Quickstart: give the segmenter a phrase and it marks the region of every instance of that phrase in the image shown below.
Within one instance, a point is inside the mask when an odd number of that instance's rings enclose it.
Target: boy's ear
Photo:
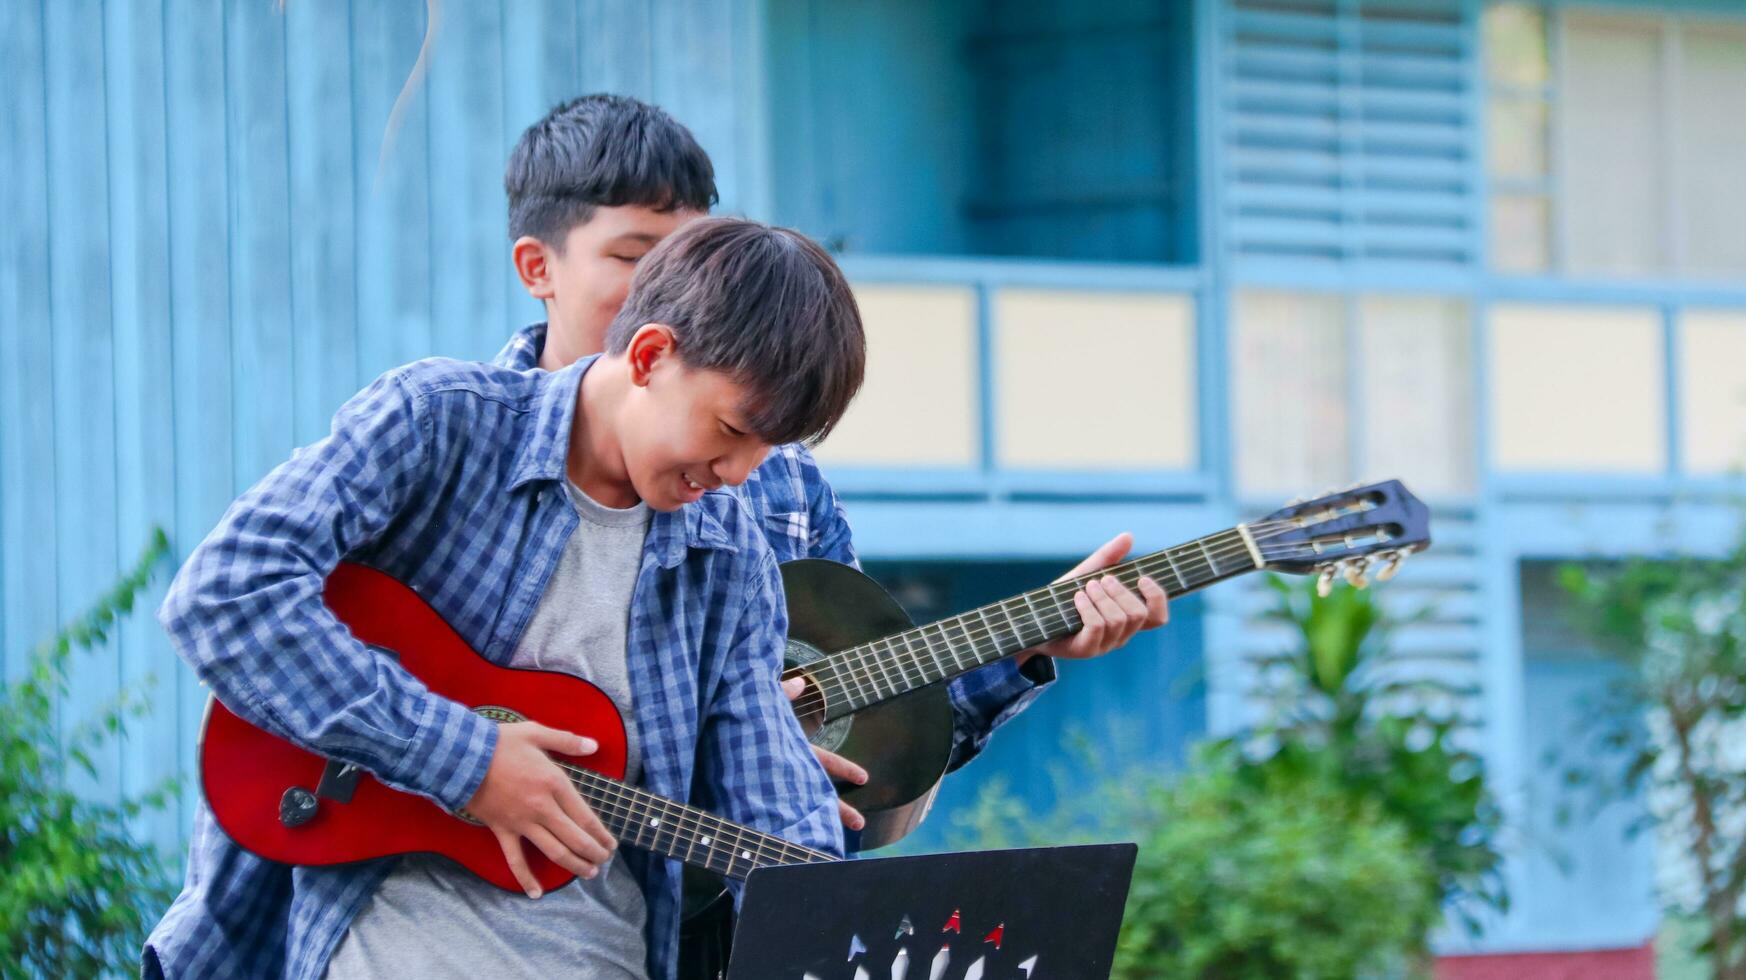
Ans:
[[[674,352],[675,338],[670,327],[658,323],[648,323],[639,328],[627,345],[626,354],[632,373],[633,383],[639,387],[646,386],[655,367],[661,360]]]
[[[534,236],[522,236],[512,244],[512,261],[523,286],[533,298],[541,300],[551,299],[554,295],[554,286],[551,273],[551,262],[553,258],[549,246]]]

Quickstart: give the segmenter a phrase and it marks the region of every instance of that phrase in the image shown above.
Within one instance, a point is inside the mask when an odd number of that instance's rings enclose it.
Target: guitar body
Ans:
[[[803,715],[802,722],[812,743],[851,759],[869,771],[867,785],[837,784],[840,797],[865,815],[867,824],[860,834],[860,851],[881,848],[905,836],[925,818],[949,762],[952,747],[953,717],[945,683],[923,687],[820,726]],[[873,579],[847,565],[823,559],[801,559],[781,565],[790,621],[786,659],[788,667],[801,667],[821,656],[912,628],[913,622],[899,604]]]
[[[327,760],[247,723],[213,698],[202,729],[200,753],[202,788],[220,826],[237,844],[262,857],[288,864],[333,865],[414,852],[437,853],[458,862],[471,872],[507,890],[520,891],[494,835],[482,825],[457,816],[425,798],[389,788],[368,773],[352,770],[348,792]],[[387,651],[434,692],[501,722],[531,720],[558,729],[585,734],[600,743],[595,755],[557,759],[617,779],[622,778],[627,755],[623,723],[611,699],[590,683],[566,674],[499,667],[478,656],[414,591],[385,574],[359,565],[341,564],[328,579],[324,599],[360,641]],[[574,877],[532,847],[524,848],[531,872],[548,892]],[[294,824],[283,818],[288,794],[314,800],[313,812]]]

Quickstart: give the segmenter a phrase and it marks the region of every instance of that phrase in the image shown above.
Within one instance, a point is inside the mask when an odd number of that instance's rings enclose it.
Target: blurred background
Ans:
[[[1447,913],[1400,957],[1346,975],[1428,971],[1456,978],[1741,976],[1741,763],[1726,749],[1739,708],[1728,637],[1744,638],[1737,580],[1746,378],[1746,4],[1725,0],[1487,3],[1476,0],[657,0],[630,2],[0,2],[0,637],[9,689],[45,691],[34,727],[8,722],[10,736],[64,759],[33,777],[116,813],[127,837],[179,860],[199,788],[190,776],[205,696],[150,617],[172,572],[238,492],[326,427],[332,410],[383,369],[430,354],[485,358],[539,312],[509,265],[501,169],[520,131],[566,97],[607,90],[653,100],[690,127],[714,159],[726,212],[792,225],[830,245],[855,284],[871,341],[865,393],[818,455],[846,505],[866,567],[922,622],[1045,583],[1121,529],[1151,552],[1360,479],[1398,477],[1434,507],[1434,546],[1353,613],[1248,578],[1172,604],[1170,624],[1095,662],[1063,664],[1061,682],[946,785],[910,850],[994,841],[1002,819],[1084,829],[1070,805],[1119,786],[1174,784],[1206,743],[1235,748],[1219,772],[1248,771],[1280,744],[1326,749],[1347,697],[1388,687],[1353,717],[1410,719],[1399,751],[1446,750],[1473,764],[1437,770],[1461,791],[1480,766],[1489,795],[1427,833],[1476,850],[1485,888],[1432,887]],[[1309,616],[1347,617],[1346,673],[1317,689]],[[1132,975],[1341,975],[1282,955],[1246,971],[1155,964]],[[1243,807],[1162,788],[1140,807],[1226,819]],[[1662,778],[1682,733],[1696,735],[1707,779]],[[1124,936],[1129,964],[1181,940]],[[1681,556],[1693,582],[1624,559]],[[123,700],[124,738],[85,738]],[[1337,932],[1373,913],[1358,909],[1299,929]],[[168,550],[130,583],[156,527]],[[1189,882],[1190,907],[1238,901]],[[38,670],[64,640],[64,686]],[[1226,924],[1239,950],[1277,943]],[[16,826],[6,875],[23,890]],[[1667,609],[1700,612],[1669,635]],[[1712,816],[1703,849],[1693,807]]]

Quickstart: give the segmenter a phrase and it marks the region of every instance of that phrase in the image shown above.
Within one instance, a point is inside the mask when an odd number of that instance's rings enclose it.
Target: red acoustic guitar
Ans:
[[[433,691],[500,722],[532,720],[553,728],[587,734],[600,744],[590,757],[554,757],[617,841],[740,880],[757,867],[827,861],[835,858],[622,783],[626,754],[623,723],[611,699],[590,683],[566,674],[498,667],[481,658],[410,588],[380,571],[343,563],[328,577],[324,597],[328,606],[359,640],[394,657]],[[330,865],[413,852],[440,853],[503,889],[521,891],[491,831],[463,814],[453,814],[425,798],[392,789],[362,770],[320,757],[247,723],[214,699],[210,703],[201,739],[201,772],[205,794],[220,826],[242,847],[268,860],[301,865]],[[525,848],[532,873],[548,892],[574,877],[531,846]]]

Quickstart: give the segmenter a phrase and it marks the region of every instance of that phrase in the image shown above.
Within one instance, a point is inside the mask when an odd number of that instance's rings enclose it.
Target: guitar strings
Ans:
[[[732,837],[732,849],[726,856],[729,867],[719,873],[732,874],[735,860],[751,861],[747,854],[753,854],[766,865],[835,860],[831,855],[746,827],[697,808],[652,794],[592,770],[554,759],[558,766],[573,775],[572,782],[588,801],[619,821],[626,829],[615,836],[642,849],[665,852],[661,839],[663,828],[671,832],[674,851],[680,843],[689,843],[687,858],[668,851],[669,855],[691,864],[688,855],[700,845],[719,855],[720,845]],[[649,844],[640,843],[643,815],[652,815],[664,822],[653,829],[653,841]],[[681,833],[692,834],[692,841],[681,840]],[[706,859],[702,866],[712,870]],[[660,812],[650,810],[651,804]]]
[[[912,654],[907,641],[901,654],[894,645],[881,652],[876,646],[903,636],[921,635],[923,652],[930,654],[938,668],[945,666],[923,633],[925,626],[860,645],[797,668],[790,668],[783,676],[818,675],[829,669],[848,696],[864,696],[870,691],[874,702],[893,695],[878,689],[880,681],[894,688],[916,686],[904,671],[904,654]],[[1061,597],[1057,591],[1098,575],[1115,574],[1124,584],[1135,586],[1140,576],[1163,570],[1164,551],[1126,562],[1117,572],[1103,571],[1045,587],[1058,608],[1039,615],[1026,598],[1024,609],[1046,631],[1074,625],[1068,615],[1077,615],[1077,610]],[[1001,629],[988,624],[986,615],[977,615],[984,625],[966,625],[965,620],[988,606],[954,617],[960,637],[955,640],[942,624],[931,624],[949,645],[960,642],[977,643],[997,635]],[[1214,558],[1185,555],[1184,560],[1198,561],[1217,574],[1216,560],[1246,554],[1248,546],[1240,542],[1202,550]],[[795,701],[794,710],[803,714],[819,709],[826,698],[816,679],[812,688]],[[1019,600],[1010,599],[994,605],[1009,621],[1008,634],[1023,641],[1006,607]],[[1265,528],[1263,535],[1272,538],[1277,532]],[[953,665],[964,667],[953,653]],[[973,656],[969,669],[979,666]],[[851,682],[857,685],[857,690],[848,689]],[[1190,590],[1178,589],[1178,596]]]
[[[1017,601],[1024,601],[1022,608],[1046,631],[1072,625],[1077,612],[1069,602],[1081,582],[1113,573],[1128,586],[1136,585],[1140,576],[1171,569],[1180,584],[1184,581],[1169,553],[1175,550],[1190,550],[1181,556],[1184,563],[1199,563],[1218,575],[1217,561],[1247,555],[1249,546],[1240,539],[1209,547],[1199,538],[1202,555],[1194,555],[1190,546],[1168,549],[1122,563],[1118,572],[1104,570],[1053,584],[1044,588],[1057,605],[1057,609],[1038,614],[1025,596],[992,604],[1010,623],[1005,630],[987,624],[987,616],[979,615],[982,626],[970,626],[961,621],[990,607],[982,607],[952,619],[959,621],[956,638],[940,624],[930,624],[950,643],[980,643],[1003,632],[1022,642],[1018,626],[1012,623],[1007,607]],[[860,645],[784,672],[784,677],[812,675],[814,682],[793,704],[793,710],[803,715],[822,709],[827,700],[820,677],[827,669],[848,697],[872,695],[872,702],[896,695],[880,690],[881,682],[892,689],[916,686],[904,671],[904,654],[913,652],[907,642],[901,654],[895,646],[880,652],[876,646],[902,636],[921,635],[927,625]],[[1275,521],[1249,527],[1257,545],[1298,527],[1294,521]],[[1288,549],[1268,548],[1271,557],[1314,557],[1314,551],[1307,545],[1295,545]],[[923,635],[922,651],[930,654],[938,667],[946,666]],[[1070,587],[1066,602],[1057,592]],[[972,655],[970,669],[980,666]],[[953,653],[954,666],[964,667]],[[1235,528],[1220,534],[1236,534]]]
[[[560,767],[593,784],[590,788],[612,805],[614,814],[624,819],[627,832],[632,826],[632,816],[640,825],[641,815],[638,810],[667,820],[669,829],[688,829],[701,837],[724,839],[731,834],[742,853],[748,844],[757,849],[760,857],[770,857],[773,849],[779,851],[778,858],[786,859],[788,850],[826,859],[830,856],[732,822],[703,810],[644,791],[600,773],[565,762],[556,762]],[[657,845],[661,827],[656,826],[655,832]],[[659,809],[658,813],[651,809],[651,805]],[[702,843],[700,838],[692,847]],[[702,846],[714,847],[713,843]]]
[[[617,821],[623,828],[614,837],[642,849],[669,856],[735,877],[743,877],[746,872],[735,872],[734,864],[743,860],[754,867],[797,862],[787,851],[796,850],[806,859],[816,852],[773,838],[765,840],[761,833],[724,821],[718,829],[706,821],[707,814],[663,800],[657,815],[663,822],[645,835],[644,815],[656,814],[634,796],[602,786],[587,788],[578,784],[577,789],[603,819]],[[560,762],[559,766],[577,776],[607,777]],[[727,866],[721,869],[714,868],[709,861],[719,855]],[[705,849],[701,860],[694,854],[699,845]],[[741,857],[748,854],[755,855],[755,859]]]
[[[824,688],[835,686],[845,698],[873,703],[916,687],[974,669],[998,658],[1052,639],[1049,634],[1068,635],[1084,624],[1070,593],[1065,596],[1052,592],[1053,606],[1040,613],[1028,599],[1021,606],[1011,602],[978,609],[951,619],[854,647],[818,661],[788,670],[784,676],[810,676],[814,687],[796,700],[796,710],[804,714],[818,709],[826,695]],[[1157,575],[1164,567],[1154,562],[1141,562],[1137,566],[1110,574],[1129,587],[1136,587],[1142,575]],[[999,644],[993,657],[976,648],[992,640]],[[1014,620],[1013,609],[1030,615]],[[1178,588],[1177,597],[1195,590]],[[1041,634],[1033,638],[1026,635],[1033,628]],[[945,677],[929,677],[931,671],[944,673]]]

